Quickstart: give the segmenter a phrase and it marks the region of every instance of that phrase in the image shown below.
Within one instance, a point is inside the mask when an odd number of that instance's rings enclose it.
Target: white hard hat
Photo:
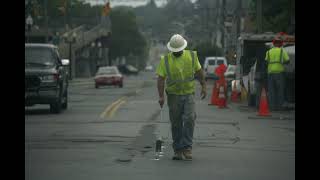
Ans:
[[[177,34],[176,34],[172,36],[170,40],[167,44],[167,48],[172,52],[177,52],[181,51],[186,48],[187,44],[187,42],[181,35]]]

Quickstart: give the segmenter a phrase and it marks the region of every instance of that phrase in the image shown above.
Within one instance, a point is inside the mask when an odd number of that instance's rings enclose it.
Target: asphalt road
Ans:
[[[164,106],[162,120],[160,116],[160,108],[157,102],[158,98],[155,76],[153,72],[144,72],[137,76],[125,77],[124,88],[110,87],[94,88],[93,79],[75,79],[70,84],[68,109],[60,114],[50,114],[49,106],[41,105],[25,108],[25,179],[32,180],[103,180],[107,179],[118,180],[128,179],[133,180],[149,179],[158,180],[175,180],[179,179],[190,180],[198,179],[237,180],[295,180],[295,121],[294,112],[284,112],[272,113],[272,117],[262,118],[256,116],[257,112],[243,104],[228,103],[228,109],[219,109],[214,106],[208,106],[211,93],[211,82],[208,82],[208,97],[204,100],[200,100],[199,89],[196,95],[196,104],[197,118],[194,134],[193,161],[175,161],[171,160],[173,154],[171,146],[172,141],[167,106]],[[155,140],[161,137],[164,141],[163,155],[159,160],[155,160]]]

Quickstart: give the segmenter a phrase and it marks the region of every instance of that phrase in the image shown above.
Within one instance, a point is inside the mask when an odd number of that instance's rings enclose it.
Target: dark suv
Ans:
[[[51,112],[56,113],[60,113],[61,109],[66,109],[68,104],[68,74],[67,67],[69,64],[69,60],[60,58],[58,50],[56,46],[49,44],[25,44],[25,106],[31,106],[35,104],[49,104]]]

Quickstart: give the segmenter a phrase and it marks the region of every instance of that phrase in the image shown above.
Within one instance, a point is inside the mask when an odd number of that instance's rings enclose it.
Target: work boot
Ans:
[[[187,149],[183,151],[183,154],[185,158],[185,160],[190,160],[191,162],[192,158],[192,153],[191,149]]]
[[[182,160],[183,159],[182,155],[182,151],[176,151],[172,159],[173,160]]]

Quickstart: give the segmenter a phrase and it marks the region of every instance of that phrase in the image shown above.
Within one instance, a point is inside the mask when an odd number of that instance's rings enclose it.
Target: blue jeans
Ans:
[[[274,73],[272,74],[268,74],[268,93],[270,109],[272,110],[276,109],[280,109],[282,105],[284,102],[284,74],[282,73]]]
[[[195,108],[194,94],[186,95],[175,95],[169,94],[167,95],[169,110],[169,116],[170,118],[172,135],[173,143],[172,145],[175,152],[181,150],[185,149],[192,148],[193,135],[196,117]]]

